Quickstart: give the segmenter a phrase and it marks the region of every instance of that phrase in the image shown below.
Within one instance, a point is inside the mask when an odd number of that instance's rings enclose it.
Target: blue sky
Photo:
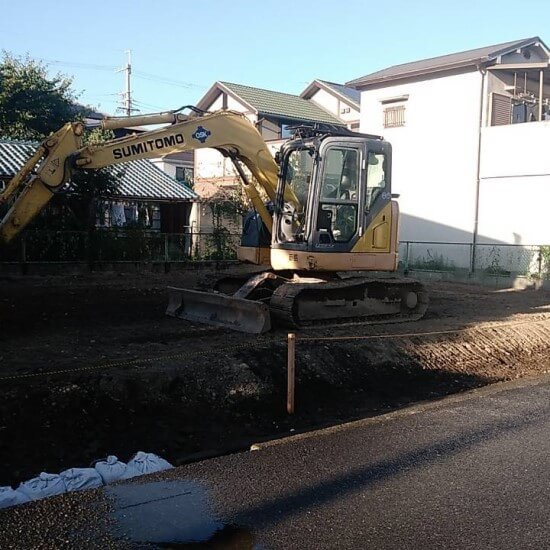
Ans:
[[[80,101],[112,114],[117,106],[117,95],[124,87],[123,73],[114,72],[125,64],[125,50],[132,50],[133,94],[142,112],[169,109],[196,102],[215,80],[223,80],[299,94],[313,78],[344,82],[391,65],[537,35],[550,44],[550,31],[545,36],[549,7],[548,1],[492,2],[464,0],[453,2],[392,0],[387,2],[352,0],[328,1],[254,0],[179,0],[134,0],[82,2],[59,0],[50,3],[34,0],[15,1],[3,0],[0,48],[12,53],[49,61],[51,73],[60,72],[74,77],[74,88],[80,95]]]

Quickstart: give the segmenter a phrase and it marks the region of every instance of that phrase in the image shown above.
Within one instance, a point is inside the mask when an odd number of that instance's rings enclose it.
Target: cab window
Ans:
[[[369,152],[367,159],[367,182],[365,208],[369,212],[376,200],[382,193],[386,187],[386,159],[385,154]]]
[[[320,243],[344,243],[350,241],[357,231],[360,169],[360,151],[357,149],[341,147],[333,147],[325,151],[317,226]]]

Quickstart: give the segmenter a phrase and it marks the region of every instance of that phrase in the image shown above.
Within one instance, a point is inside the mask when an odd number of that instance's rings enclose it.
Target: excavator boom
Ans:
[[[215,148],[236,162],[242,162],[250,171],[256,181],[272,201],[275,201],[278,168],[258,131],[242,114],[229,111],[219,111],[198,117],[186,117],[172,113],[144,116],[107,119],[102,126],[107,128],[136,126],[143,123],[156,124],[173,120],[172,124],[161,128],[109,141],[99,145],[82,146],[81,137],[84,130],[82,123],[69,123],[57,132],[46,139],[34,155],[8,185],[4,193],[0,195],[0,202],[7,202],[15,193],[19,194],[5,217],[0,222],[0,241],[9,242],[41,211],[57,191],[62,189],[75,169],[96,169],[134,160],[159,157],[177,152],[190,151],[202,148]],[[254,182],[245,182],[244,189],[267,228],[271,231],[272,217],[268,212]]]

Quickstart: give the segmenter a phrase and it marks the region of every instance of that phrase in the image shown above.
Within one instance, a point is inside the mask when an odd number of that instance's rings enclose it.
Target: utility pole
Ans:
[[[125,67],[116,71],[117,72],[125,72],[125,92],[121,93],[123,106],[117,108],[117,110],[125,112],[126,116],[131,116],[133,112],[140,110],[133,107],[133,103],[131,95],[131,50],[127,50],[125,53],[127,54],[127,63]]]

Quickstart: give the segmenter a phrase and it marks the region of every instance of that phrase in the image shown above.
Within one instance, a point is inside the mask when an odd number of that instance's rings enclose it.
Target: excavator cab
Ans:
[[[396,224],[392,225],[391,162],[391,145],[378,136],[358,134],[342,128],[323,133],[317,130],[306,138],[294,139],[283,146],[280,157],[281,164],[273,231],[271,265],[275,270],[294,269],[314,271],[333,271],[361,267],[366,270],[384,269],[390,260],[396,262],[396,251],[392,244],[392,230],[396,232]],[[382,212],[381,223],[377,223],[375,242],[368,230]],[[361,252],[372,254],[368,258],[362,257]],[[371,256],[376,252],[381,257]]]

